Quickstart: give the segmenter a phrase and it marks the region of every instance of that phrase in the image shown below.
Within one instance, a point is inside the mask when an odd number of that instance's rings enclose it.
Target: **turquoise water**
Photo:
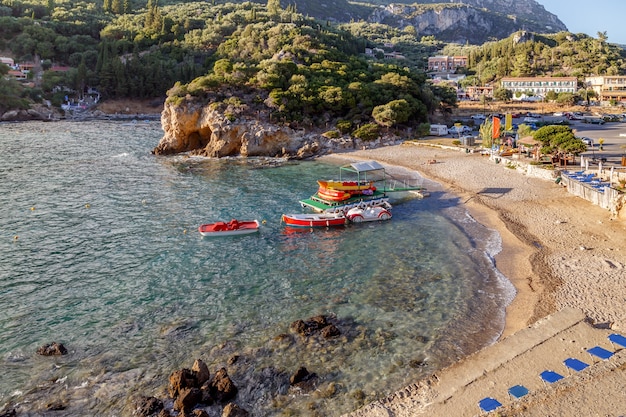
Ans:
[[[501,248],[499,236],[471,219],[455,196],[443,192],[437,184],[426,183],[432,196],[421,200],[407,194],[392,194],[393,220],[338,228],[292,231],[280,224],[281,213],[302,212],[298,201],[311,195],[317,188],[316,179],[334,178],[339,166],[315,161],[288,162],[269,159],[206,159],[181,156],[157,157],[150,154],[162,135],[159,122],[142,122],[132,125],[116,122],[31,122],[0,125],[0,308],[0,403],[35,415],[55,400],[67,405],[54,415],[131,415],[134,395],[153,395],[164,398],[169,373],[202,358],[213,372],[224,366],[240,391],[235,401],[256,416],[305,415],[339,415],[397,390],[494,340],[502,330],[504,309],[511,296],[510,284],[493,268],[492,256]],[[288,330],[291,322],[320,314],[331,316],[343,334],[329,341],[301,340]],[[222,238],[202,238],[197,231],[199,224],[234,218],[263,220],[259,234]],[[318,375],[316,395],[291,390],[285,382],[301,365]],[[53,341],[62,342],[70,352],[64,357],[42,357],[35,354],[38,347]],[[393,176],[419,176],[415,173],[388,167]],[[218,416],[216,406],[207,410]]]

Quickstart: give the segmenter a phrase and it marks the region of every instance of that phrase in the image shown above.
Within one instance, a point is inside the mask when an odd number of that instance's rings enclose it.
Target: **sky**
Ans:
[[[558,17],[567,27],[570,32],[575,33],[584,33],[597,39],[597,32],[606,32],[608,38],[608,42],[626,45],[626,0],[536,0],[539,4],[543,5],[545,9]]]

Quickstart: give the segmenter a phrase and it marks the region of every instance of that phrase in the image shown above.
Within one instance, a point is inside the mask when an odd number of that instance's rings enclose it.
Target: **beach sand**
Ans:
[[[384,164],[405,167],[442,184],[450,191],[460,196],[472,216],[486,226],[498,231],[502,237],[503,249],[496,257],[496,266],[512,283],[517,291],[515,299],[506,309],[506,323],[500,343],[525,340],[524,331],[547,316],[562,311],[565,316],[580,315],[562,329],[564,333],[544,335],[543,341],[512,358],[503,359],[501,365],[482,371],[483,376],[454,385],[453,379],[466,371],[466,366],[482,367],[480,354],[473,355],[426,381],[416,381],[415,385],[350,414],[354,416],[454,416],[479,414],[475,396],[495,390],[503,395],[498,389],[494,371],[506,376],[502,381],[513,381],[517,375],[531,375],[540,366],[549,366],[552,359],[563,370],[561,355],[581,353],[593,343],[611,348],[605,337],[612,332],[626,333],[626,220],[622,216],[612,220],[610,212],[571,194],[561,185],[552,180],[531,177],[476,153],[407,143],[399,145],[332,155],[325,158],[341,158],[350,162],[358,160],[376,160]],[[503,402],[498,414],[531,416],[548,415],[585,415],[620,416],[626,414],[626,398],[623,393],[626,378],[626,357],[621,351],[605,363],[596,365],[553,386],[543,387],[537,376],[526,384],[534,387],[533,392],[520,400]],[[450,394],[445,398],[437,400],[439,390],[447,383]],[[570,327],[577,329],[572,337]],[[570,342],[568,349],[560,347]],[[469,414],[469,401],[473,411]]]

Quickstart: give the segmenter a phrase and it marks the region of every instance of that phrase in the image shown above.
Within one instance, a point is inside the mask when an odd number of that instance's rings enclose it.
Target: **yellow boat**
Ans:
[[[330,180],[326,181],[322,180],[317,181],[321,188],[327,189],[331,189],[345,191],[359,191],[368,189],[372,189],[374,181],[368,181],[364,180],[358,181],[336,181]]]

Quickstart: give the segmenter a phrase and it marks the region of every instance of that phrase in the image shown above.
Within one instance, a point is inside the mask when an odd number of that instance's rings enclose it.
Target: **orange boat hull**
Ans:
[[[349,199],[352,195],[350,192],[339,190],[320,187],[318,190],[318,196],[326,200],[333,201],[343,201]]]

